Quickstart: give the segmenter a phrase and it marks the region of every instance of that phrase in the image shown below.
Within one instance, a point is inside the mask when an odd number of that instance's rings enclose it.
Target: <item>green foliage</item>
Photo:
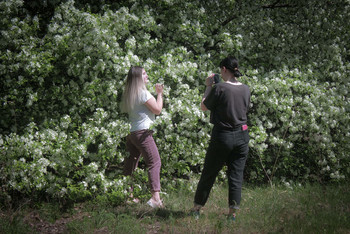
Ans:
[[[129,124],[125,115],[120,112],[119,105],[126,75],[131,65],[142,65],[149,74],[151,83],[148,88],[154,93],[154,83],[160,82],[165,84],[165,98],[164,109],[152,128],[162,159],[161,179],[164,190],[171,190],[177,187],[194,189],[188,179],[195,177],[201,168],[210,136],[209,113],[204,113],[199,109],[205,76],[217,71],[218,62],[226,55],[233,54],[239,58],[244,75],[241,81],[251,86],[252,102],[249,114],[250,142],[250,154],[246,169],[246,179],[251,182],[298,181],[342,181],[350,176],[349,146],[350,108],[348,92],[350,70],[349,25],[349,1],[334,1],[330,3],[295,1],[190,1],[171,0],[163,1],[124,1],[86,4],[82,1],[48,1],[47,9],[52,13],[35,12],[42,6],[17,0],[1,1],[0,76],[1,107],[0,112],[0,162],[1,200],[11,202],[13,192],[28,194],[42,193],[56,199],[81,200],[99,196],[104,193],[110,194],[108,200],[116,204],[126,199],[131,180],[120,175],[123,161],[126,156],[125,137],[129,131]],[[147,188],[147,174],[142,167],[135,174],[136,194],[142,197]]]

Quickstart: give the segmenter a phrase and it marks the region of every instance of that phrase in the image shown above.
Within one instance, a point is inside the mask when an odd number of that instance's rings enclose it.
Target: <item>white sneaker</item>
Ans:
[[[162,208],[164,207],[162,201],[156,202],[151,198],[147,203],[147,204],[153,208]]]

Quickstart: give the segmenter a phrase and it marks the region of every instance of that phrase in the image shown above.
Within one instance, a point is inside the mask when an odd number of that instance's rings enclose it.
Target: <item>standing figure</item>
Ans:
[[[239,82],[237,79],[241,74],[238,69],[238,61],[233,57],[227,57],[220,62],[221,75],[224,82],[218,83],[214,85],[214,74],[205,79],[206,89],[201,104],[202,111],[211,110],[210,122],[214,125],[212,130],[210,142],[206,154],[204,166],[197,188],[194,199],[194,206],[191,211],[196,218],[199,218],[200,210],[206,203],[213,185],[218,174],[225,164],[227,166],[227,174],[229,190],[228,193],[228,202],[229,208],[228,217],[231,221],[236,219],[236,212],[239,208],[241,197],[241,191],[243,179],[243,173],[249,149],[248,145],[249,141],[249,136],[247,124],[247,114],[250,103],[250,90],[248,86]]]
[[[148,175],[152,196],[147,204],[154,208],[163,207],[163,206],[159,193],[161,189],[160,186],[160,175],[161,161],[158,149],[152,135],[154,133],[149,128],[155,119],[155,115],[159,115],[163,107],[163,85],[157,83],[155,87],[157,95],[157,99],[155,99],[147,89],[146,85],[148,82],[148,76],[144,68],[137,66],[133,66],[129,70],[123,95],[121,108],[124,112],[128,113],[128,117],[131,124],[130,134],[127,137],[126,146],[130,156],[124,160],[124,175],[132,175],[138,164],[141,155],[143,156],[148,170]]]

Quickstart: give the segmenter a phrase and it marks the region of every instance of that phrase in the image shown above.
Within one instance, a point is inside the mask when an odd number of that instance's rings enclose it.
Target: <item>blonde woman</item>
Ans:
[[[160,172],[161,162],[158,150],[152,135],[154,133],[149,129],[155,118],[155,115],[159,115],[163,107],[163,85],[159,84],[155,86],[157,96],[156,100],[147,89],[146,85],[149,81],[148,76],[144,68],[139,66],[133,66],[129,70],[122,99],[122,111],[128,113],[128,117],[131,124],[130,134],[127,137],[126,147],[130,155],[124,162],[124,175],[131,175],[137,166],[141,155],[143,156],[147,167],[152,196],[147,204],[154,208],[164,207],[159,195],[160,189]]]

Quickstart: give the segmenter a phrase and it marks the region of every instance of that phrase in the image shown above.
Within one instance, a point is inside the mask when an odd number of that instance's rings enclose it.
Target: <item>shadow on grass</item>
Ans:
[[[168,209],[164,208],[166,209],[158,209],[155,211],[155,215],[159,217],[164,219],[175,218],[183,218],[189,215],[184,211],[179,211]]]
[[[139,206],[119,207],[117,211],[115,212],[116,216],[125,216],[134,217],[138,219],[149,218],[154,218],[164,220],[176,219],[180,219],[185,217],[188,216],[188,212],[181,210],[175,210],[171,208],[162,208],[156,209],[150,208],[143,206],[141,206],[137,205]]]
[[[162,208],[160,209],[151,209],[139,210],[138,214],[135,216],[140,219],[147,217],[150,217],[162,219],[162,220],[177,219],[183,218],[187,216],[187,212],[183,211],[174,210],[166,208]]]

